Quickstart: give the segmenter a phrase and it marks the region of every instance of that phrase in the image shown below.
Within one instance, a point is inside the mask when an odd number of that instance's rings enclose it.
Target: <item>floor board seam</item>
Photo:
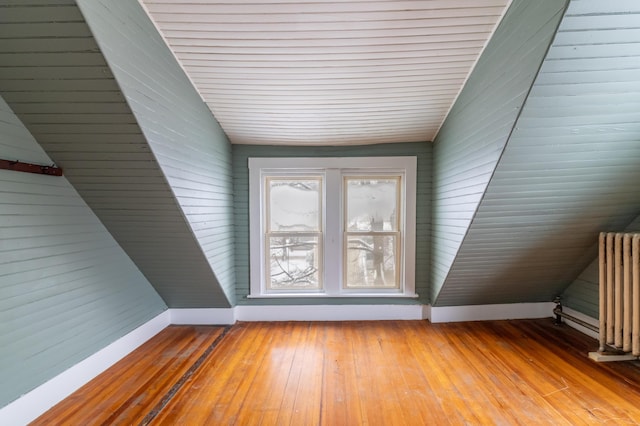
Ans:
[[[230,324],[224,328],[222,332],[207,348],[202,354],[181,377],[167,392],[163,397],[143,419],[139,424],[139,426],[148,426],[166,406],[183,386],[206,360],[212,352],[227,334],[232,327]]]

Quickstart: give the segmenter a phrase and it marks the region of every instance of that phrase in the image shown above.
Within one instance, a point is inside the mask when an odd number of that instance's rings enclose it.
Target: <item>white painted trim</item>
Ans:
[[[226,325],[235,323],[235,308],[202,308],[200,309],[170,309],[171,324],[180,325]]]
[[[599,327],[599,320],[591,317],[580,312],[564,306],[562,308],[563,312],[574,317],[594,326]],[[562,321],[571,327],[594,339],[599,340],[599,334],[579,324],[574,322],[567,318],[562,317]]]
[[[450,307],[433,307],[429,305],[240,305],[235,307],[235,318],[239,321],[328,321],[337,320],[341,321],[358,320],[414,320],[429,319],[432,323],[517,319],[549,318],[553,317],[553,309],[556,305],[552,302],[528,303],[460,306]]]
[[[41,385],[0,409],[0,424],[7,426],[23,425],[32,421],[117,362],[165,328],[170,324],[170,314],[167,310],[106,347],[97,352]]]
[[[422,305],[422,318],[424,319],[428,319],[430,322],[431,316],[432,306],[430,305]]]
[[[346,296],[371,297],[370,293],[375,293],[375,297],[385,297],[389,292],[408,298],[415,294],[416,209],[417,173],[417,156],[390,156],[384,157],[254,157],[248,158],[249,178],[250,281],[250,297],[279,297],[280,293],[276,291],[267,291],[265,280],[266,271],[265,238],[265,180],[270,176],[323,176],[321,211],[323,219],[321,261],[321,269],[323,276],[323,288],[314,293],[298,292],[298,297],[303,297],[307,294],[318,297],[342,297]],[[365,289],[361,291],[353,289],[346,290],[342,288],[343,274],[342,266],[344,253],[343,240],[343,199],[344,193],[343,180],[345,176],[365,174],[388,174],[402,176],[401,191],[402,207],[402,225],[400,242],[402,255],[398,262],[402,266],[401,289],[383,290]]]
[[[241,321],[342,321],[365,320],[419,320],[424,319],[423,312],[423,305],[417,304],[413,305],[276,305],[255,306],[243,305],[236,306],[236,320]]]
[[[376,293],[370,293],[361,292],[357,293],[341,293],[339,297],[344,298],[370,298],[377,297],[375,298],[406,299],[415,299],[419,298],[419,295],[415,293],[411,294],[395,293],[384,293],[380,292]],[[322,293],[279,293],[275,294],[253,295],[249,294],[245,297],[248,299],[279,299],[296,298],[315,299],[332,297]]]
[[[543,302],[539,303],[527,303],[482,305],[452,306],[450,307],[431,307],[429,320],[433,323],[472,321],[502,320],[511,319],[528,319],[553,317],[553,310],[556,305],[552,302]]]

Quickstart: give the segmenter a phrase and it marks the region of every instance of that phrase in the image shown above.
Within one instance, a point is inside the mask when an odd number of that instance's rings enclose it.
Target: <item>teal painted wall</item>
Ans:
[[[515,126],[438,297],[433,302],[437,306],[551,301],[565,290],[594,258],[593,246],[600,230],[624,229],[640,212],[640,166],[640,77],[637,54],[640,50],[640,31],[628,31],[640,22],[640,2],[603,2],[596,0],[578,0],[569,4]]]
[[[564,292],[561,296],[561,300],[563,305],[576,310],[593,318],[598,318],[599,312],[599,290],[598,277],[599,273],[598,268],[598,260],[596,257],[584,270]]]
[[[177,121],[167,118],[165,105],[159,105],[158,96],[174,89],[171,63],[149,63],[133,71],[166,69],[168,74],[159,81],[167,87],[165,92],[154,92],[155,83],[140,78],[139,95],[129,98],[124,95],[113,71],[121,78],[125,71],[119,68],[111,68],[74,0],[57,0],[53,2],[17,2],[2,17],[2,42],[0,46],[0,93],[47,154],[65,169],[65,176],[169,306],[177,308],[228,307],[230,303],[212,269],[213,263],[222,269],[205,246],[208,233],[220,223],[220,236],[229,231],[223,220],[200,224],[194,215],[213,220],[212,208],[220,202],[215,192],[207,190],[211,184],[184,183],[173,189],[130,106],[139,96],[147,100],[149,108],[155,108],[166,127],[144,128],[153,138],[176,138]],[[126,17],[110,26],[114,30],[121,24],[129,30],[154,30],[137,25]],[[136,2],[113,2],[108,5],[119,11],[122,6],[136,7]],[[180,202],[175,194],[184,195],[188,190],[196,193],[185,203]],[[136,35],[142,41],[156,40],[151,32]],[[115,51],[124,53],[131,43],[126,39]],[[152,118],[148,111],[145,116],[137,111],[147,125]],[[202,243],[196,238],[193,224],[197,224]],[[187,109],[179,98],[171,101]],[[220,215],[229,214],[228,209],[221,209]],[[198,140],[205,145],[207,134]],[[211,154],[202,153],[202,159],[209,158]],[[200,112],[207,110],[198,102]],[[160,135],[153,134],[154,130],[165,132]],[[191,144],[183,149],[191,153]],[[195,121],[198,114],[189,112]],[[193,123],[194,130],[200,128],[198,123]],[[143,53],[154,53],[150,47]],[[141,65],[133,60],[130,65]],[[200,172],[194,165],[193,172]],[[210,114],[205,117],[211,122]]]
[[[99,350],[166,310],[164,302],[84,202],[65,177],[56,177],[0,170],[0,407],[4,406]],[[0,97],[0,158],[47,164],[53,163]]]
[[[493,173],[550,43],[567,2],[558,0],[531,1],[523,0],[514,0],[483,53],[434,141],[433,180],[433,242],[431,266],[432,293],[431,300],[436,300],[452,266]]]
[[[361,304],[380,303],[394,304],[413,303],[428,303],[428,267],[429,261],[431,219],[430,214],[431,162],[432,145],[428,143],[400,143],[363,146],[325,147],[301,147],[253,145],[233,145],[233,164],[235,205],[236,273],[237,282],[236,291],[237,304]],[[249,224],[248,205],[249,201],[248,164],[248,157],[313,157],[402,156],[416,156],[418,160],[417,183],[416,250],[416,292],[420,295],[420,299],[374,298],[359,299],[355,298],[295,299],[246,299],[249,292]]]
[[[224,132],[198,94],[138,1],[78,0],[78,4],[127,101],[181,208],[228,301],[219,300],[211,306],[228,306],[234,303],[235,289],[233,203],[231,156],[231,145]],[[200,298],[204,301],[213,296],[220,298],[213,289],[207,293],[202,290]],[[193,296],[198,298],[198,293],[193,290]],[[175,281],[175,286],[179,289],[180,283]]]

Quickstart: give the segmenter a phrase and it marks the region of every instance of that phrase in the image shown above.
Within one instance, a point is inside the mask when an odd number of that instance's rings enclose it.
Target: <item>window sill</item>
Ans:
[[[246,299],[266,299],[289,298],[397,298],[416,299],[420,296],[415,293],[406,294],[404,293],[347,293],[337,294],[315,293],[278,293],[255,295],[247,294]]]

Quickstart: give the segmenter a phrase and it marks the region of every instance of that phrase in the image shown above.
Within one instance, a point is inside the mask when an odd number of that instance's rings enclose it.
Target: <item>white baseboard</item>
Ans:
[[[540,303],[526,303],[483,305],[452,306],[450,307],[431,307],[429,320],[434,323],[473,321],[501,320],[514,319],[531,319],[552,317],[555,304],[551,302],[542,302]]]
[[[415,320],[428,319],[432,322],[450,322],[539,318],[552,317],[555,304],[551,302],[529,303],[461,306],[449,307],[433,307],[429,305],[277,305],[238,305],[233,308],[181,309],[171,309],[171,324],[186,324],[215,325],[232,324],[236,321],[339,321],[362,320]]]
[[[236,320],[241,321],[341,321],[364,320],[420,320],[425,318],[423,312],[423,305],[276,305],[240,305],[235,307]]]
[[[196,308],[194,309],[170,309],[171,324],[180,325],[223,325],[232,324],[236,322],[235,313],[235,308]]]
[[[15,426],[24,425],[32,421],[111,366],[155,335],[170,324],[170,314],[167,310],[116,341],[85,359],[4,407],[0,408],[0,424],[7,426]]]
[[[586,315],[580,312],[564,306],[562,308],[563,312],[587,323],[595,326],[599,328],[599,320]],[[563,323],[565,323],[571,327],[599,341],[599,334],[581,325],[566,318],[562,318]]]
[[[415,320],[428,319],[432,322],[449,322],[518,319],[542,318],[551,317],[555,304],[551,302],[529,303],[461,306],[449,307],[433,307],[429,305],[242,305],[224,309],[171,309],[171,324],[232,324],[236,321],[340,321],[363,320]]]

